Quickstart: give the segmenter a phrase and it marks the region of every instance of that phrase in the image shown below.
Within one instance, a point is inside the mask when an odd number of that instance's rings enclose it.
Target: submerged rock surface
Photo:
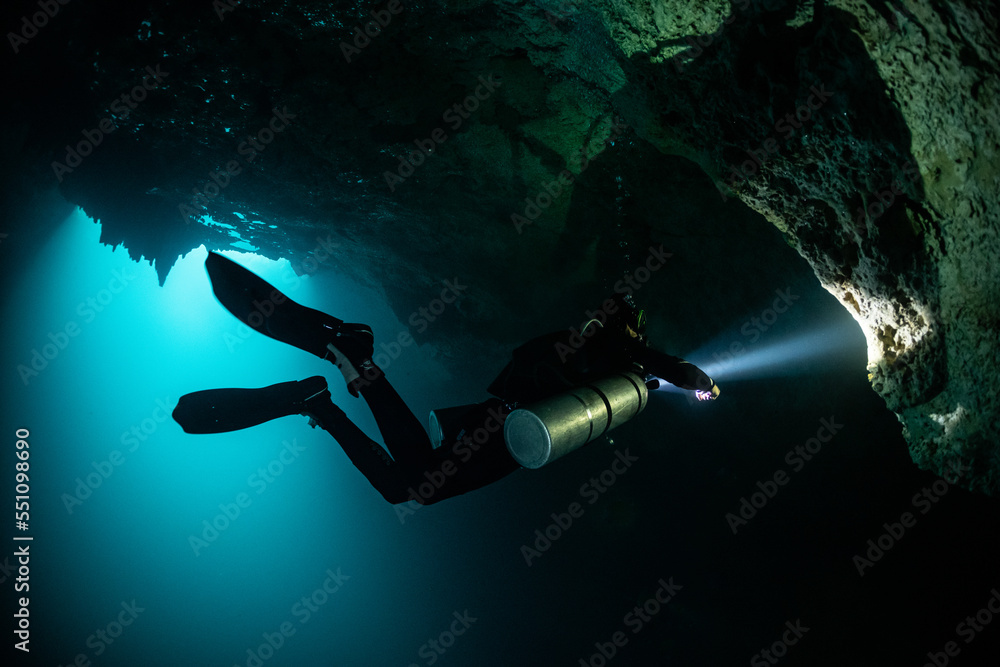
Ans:
[[[103,238],[155,263],[162,279],[177,256],[202,243],[256,248],[261,255],[290,257],[300,273],[332,268],[384,291],[403,322],[449,280],[467,285],[446,329],[429,327],[426,336],[452,355],[514,343],[527,332],[584,321],[583,303],[594,305],[661,246],[673,254],[668,270],[637,293],[663,331],[680,313],[685,326],[665,334],[664,348],[689,349],[793,278],[798,254],[857,321],[868,340],[870,381],[902,423],[914,462],[942,475],[959,462],[970,469],[961,484],[989,494],[1000,492],[998,193],[997,3],[832,1],[594,2],[252,2],[244,2],[138,3],[63,14],[17,53],[21,90],[41,78],[46,92],[13,100],[8,126],[21,141],[8,156],[4,172],[28,194],[53,186],[101,222]],[[750,233],[761,240],[753,248],[737,241]]]

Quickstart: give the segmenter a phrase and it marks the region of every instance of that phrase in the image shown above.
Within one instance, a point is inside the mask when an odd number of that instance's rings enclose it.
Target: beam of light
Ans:
[[[658,392],[664,392],[684,394],[688,391],[676,386],[661,378],[656,378],[660,384],[658,388],[653,391]]]
[[[864,335],[853,321],[843,321],[805,332],[785,334],[772,340],[764,338],[757,344],[753,345],[734,340],[729,343],[716,343],[704,346],[686,356],[686,359],[700,368],[721,386],[726,382],[796,376],[831,370],[856,360],[860,366],[864,365]],[[685,392],[668,382],[662,381],[659,391]]]

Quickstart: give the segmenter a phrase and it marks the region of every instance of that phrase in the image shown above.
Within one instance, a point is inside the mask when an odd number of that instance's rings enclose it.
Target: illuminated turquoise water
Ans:
[[[429,548],[429,538],[416,515],[405,524],[357,472],[325,432],[308,428],[305,417],[284,418],[242,432],[205,436],[186,435],[168,415],[181,394],[210,387],[253,387],[326,373],[335,399],[369,434],[378,435],[366,406],[348,395],[333,365],[245,329],[214,299],[204,267],[204,247],[179,260],[161,289],[152,268],[98,243],[99,227],[80,213],[72,215],[8,291],[3,318],[7,321],[3,418],[13,450],[13,428],[30,430],[31,509],[29,527],[31,560],[30,605],[34,627],[32,664],[69,664],[81,654],[96,664],[246,664],[268,633],[287,633],[269,664],[313,664],[332,651],[340,665],[370,655],[372,644],[413,656],[425,638],[402,627],[387,637],[380,628],[398,622],[399,604],[439,618],[444,627],[458,604],[439,604],[422,591],[434,589],[434,558],[395,559],[400,551]],[[404,328],[372,292],[334,285],[331,278],[296,277],[289,264],[242,253],[229,255],[302,302],[394,334]],[[447,374],[429,359],[432,349],[413,346],[387,369],[403,391],[421,383],[446,384]],[[450,400],[422,391],[408,395],[422,419],[436,400]]]
[[[865,342],[848,315],[815,283],[791,285],[802,300],[772,323],[771,302],[748,304],[731,329],[695,351],[672,350],[712,369],[724,393],[718,402],[699,405],[682,392],[654,392],[645,412],[619,430],[538,471],[522,471],[477,492],[409,513],[385,504],[327,434],[292,416],[233,434],[187,435],[166,415],[182,393],[215,387],[252,387],[325,374],[336,402],[371,436],[379,437],[365,403],[350,397],[332,365],[242,328],[214,299],[204,267],[204,247],[179,261],[160,288],[153,269],[99,243],[99,226],[77,212],[36,248],[12,233],[0,248],[16,261],[5,282],[3,372],[4,477],[13,479],[15,430],[30,430],[30,519],[21,536],[31,536],[28,582],[32,665],[291,665],[494,667],[601,664],[601,647],[617,646],[608,666],[744,664],[798,620],[810,629],[787,663],[821,665],[837,647],[836,665],[857,645],[869,651],[854,664],[893,664],[902,647],[913,663],[951,638],[954,623],[989,599],[997,519],[986,502],[954,487],[888,554],[860,577],[851,559],[935,479],[911,465],[895,418],[865,382]],[[229,255],[307,305],[374,326],[377,347],[407,331],[419,340],[385,365],[387,375],[421,420],[434,408],[480,401],[510,350],[468,355],[445,369],[437,352],[373,291],[358,288],[331,269],[298,278],[286,263],[237,252]],[[787,482],[734,533],[728,516],[780,471]],[[787,457],[831,418],[842,427],[802,466]],[[10,545],[0,566],[3,586],[16,584]],[[945,575],[941,587],[923,586],[929,562]],[[927,608],[934,608],[937,635],[925,635]],[[5,636],[13,626],[14,601],[8,596]],[[756,342],[753,316],[769,327]],[[977,638],[974,650],[989,653],[989,640]],[[734,340],[747,348],[724,357]],[[632,464],[613,470],[622,455]]]

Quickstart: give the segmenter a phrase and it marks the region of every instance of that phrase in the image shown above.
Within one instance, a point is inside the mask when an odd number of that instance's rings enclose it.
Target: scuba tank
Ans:
[[[429,434],[433,448],[437,449],[446,443],[452,443],[458,441],[462,436],[468,416],[474,409],[478,408],[480,404],[469,404],[460,406],[432,410],[429,415]]]
[[[522,467],[536,469],[582,446],[634,417],[645,408],[648,397],[647,386],[643,378],[634,373],[626,372],[613,375],[516,409],[509,414],[504,425],[504,437],[510,454]]]
[[[435,409],[430,412],[429,417],[428,429],[431,442],[434,449],[470,440],[477,445],[483,445],[501,431],[506,414],[510,412],[510,407],[498,398],[492,398],[483,402],[452,407]],[[495,440],[501,440],[499,434]]]

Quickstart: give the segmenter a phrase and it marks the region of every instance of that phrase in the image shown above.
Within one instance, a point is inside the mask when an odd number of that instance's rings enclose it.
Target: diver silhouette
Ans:
[[[487,389],[494,397],[479,403],[432,413],[432,427],[437,427],[437,446],[373,360],[374,338],[370,326],[353,324],[296,303],[266,281],[232,261],[212,251],[205,262],[216,297],[227,310],[252,329],[333,363],[341,371],[350,393],[367,401],[385,444],[384,448],[365,434],[332,401],[325,377],[319,376],[252,389],[234,388],[203,390],[181,396],[172,416],[187,433],[215,433],[239,430],[292,414],[308,416],[311,425],[323,428],[337,441],[351,461],[388,503],[418,502],[427,505],[486,486],[523,467],[504,438],[504,423],[516,408],[579,387],[597,378],[619,374],[610,381],[633,397],[639,389],[643,402],[631,414],[644,408],[646,371],[697,394],[699,400],[715,399],[720,391],[713,381],[693,364],[650,348],[646,342],[644,313],[636,309],[630,297],[616,294],[580,331],[562,331],[532,339],[514,351],[511,361]],[[590,392],[598,396],[599,407],[608,406],[606,430],[612,428],[611,402],[598,389]],[[582,394],[569,397],[568,402],[579,409]],[[586,436],[596,438],[603,430]]]

